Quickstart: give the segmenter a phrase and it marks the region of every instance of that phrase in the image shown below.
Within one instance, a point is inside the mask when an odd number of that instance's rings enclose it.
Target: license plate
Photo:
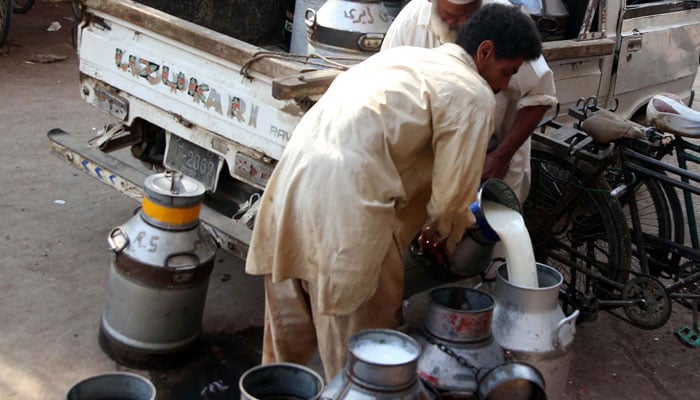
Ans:
[[[166,167],[180,172],[201,182],[207,189],[211,191],[215,190],[219,174],[223,164],[223,158],[216,154],[204,148],[171,134],[169,137],[164,163]]]

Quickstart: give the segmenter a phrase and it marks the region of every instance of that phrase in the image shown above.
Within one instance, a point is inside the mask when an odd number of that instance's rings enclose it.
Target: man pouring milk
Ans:
[[[495,92],[507,90],[510,79],[525,61],[541,57],[541,39],[531,18],[513,7],[495,4],[479,8],[460,29],[455,42],[432,49],[405,46],[381,52],[340,74],[319,101],[303,116],[271,177],[261,201],[246,264],[246,272],[265,276],[265,329],[263,343],[263,363],[284,362],[306,364],[318,348],[327,380],[336,375],[345,364],[349,339],[355,332],[370,328],[396,328],[402,323],[403,275],[399,230],[407,203],[421,210],[423,229],[432,229],[445,244],[448,255],[475,219],[467,207],[475,199],[484,164],[488,142],[494,130]]]
[[[503,179],[513,191],[521,203],[525,201],[530,185],[530,136],[548,109],[557,103],[553,74],[541,54],[537,59],[524,62],[517,73],[513,75],[507,87],[496,94],[496,108],[494,124],[494,134],[491,140],[482,175],[482,181],[492,178]],[[459,27],[465,23],[476,10],[488,4],[501,4],[513,6],[506,0],[411,0],[401,11],[390,26],[382,45],[382,51],[399,46],[415,46],[427,48],[437,47],[444,43],[454,43]],[[425,209],[416,203],[410,203],[400,213],[400,245],[406,249],[425,219]],[[506,254],[498,242],[493,255],[499,261]],[[430,193],[423,193],[418,199],[429,197]]]

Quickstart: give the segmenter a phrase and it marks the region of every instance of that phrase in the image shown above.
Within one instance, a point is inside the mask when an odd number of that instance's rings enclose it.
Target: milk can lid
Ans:
[[[205,188],[202,183],[190,177],[184,175],[178,172],[169,171],[148,176],[144,182],[144,191],[147,197],[151,200],[162,205],[184,206],[193,205],[200,202],[204,196]]]

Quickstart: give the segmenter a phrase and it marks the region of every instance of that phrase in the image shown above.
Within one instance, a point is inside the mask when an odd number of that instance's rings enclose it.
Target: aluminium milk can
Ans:
[[[421,344],[423,351],[418,363],[418,373],[421,378],[440,391],[449,394],[450,398],[467,398],[476,392],[478,377],[477,369],[489,369],[504,362],[504,352],[492,336],[491,329],[492,316],[495,302],[490,294],[474,289],[462,287],[442,287],[429,291],[429,301],[424,324],[425,330],[412,336]],[[459,356],[469,365],[463,365],[458,361]]]
[[[504,349],[510,351],[514,359],[530,364],[537,368],[544,377],[548,400],[560,399],[566,385],[575,331],[575,321],[579,314],[578,309],[566,317],[558,302],[559,289],[563,281],[561,273],[549,266],[537,262],[538,288],[516,286],[508,281],[507,265],[503,263],[497,268],[496,281],[493,294],[496,301],[492,327],[493,335]]]
[[[425,332],[418,332],[414,336],[424,349],[418,363],[418,373],[422,380],[437,390],[441,398],[453,400],[469,399],[510,400],[523,399],[534,400],[544,398],[544,380],[539,372],[532,366],[510,360],[493,337],[491,327],[495,300],[490,294],[474,289],[463,287],[443,287],[431,290],[425,322]]]
[[[310,8],[306,9],[304,17],[308,30],[308,43],[307,54],[317,54],[328,57],[343,57],[349,60],[337,60],[346,64],[354,64],[379,51],[383,40],[393,18],[383,2],[379,0],[327,0],[316,10]]]
[[[173,361],[174,357],[182,355],[192,347],[199,335],[209,279],[213,266],[216,244],[199,224],[199,213],[205,190],[200,182],[177,173],[166,172],[149,176],[145,179],[142,206],[137,214],[124,224],[113,229],[107,238],[113,255],[107,283],[107,301],[100,328],[100,343],[104,351],[118,362],[140,366],[156,364],[162,361]]]
[[[357,333],[350,338],[348,358],[344,369],[328,383],[322,394],[321,399],[346,400],[374,399],[381,400],[427,400],[435,398],[424,387],[417,374],[417,365],[421,352],[420,346],[413,338],[399,331],[387,329],[367,329]]]

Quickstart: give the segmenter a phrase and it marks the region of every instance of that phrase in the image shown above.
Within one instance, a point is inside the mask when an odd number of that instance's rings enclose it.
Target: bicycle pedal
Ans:
[[[681,341],[693,347],[700,347],[700,335],[694,330],[690,327],[684,325],[675,332]]]

